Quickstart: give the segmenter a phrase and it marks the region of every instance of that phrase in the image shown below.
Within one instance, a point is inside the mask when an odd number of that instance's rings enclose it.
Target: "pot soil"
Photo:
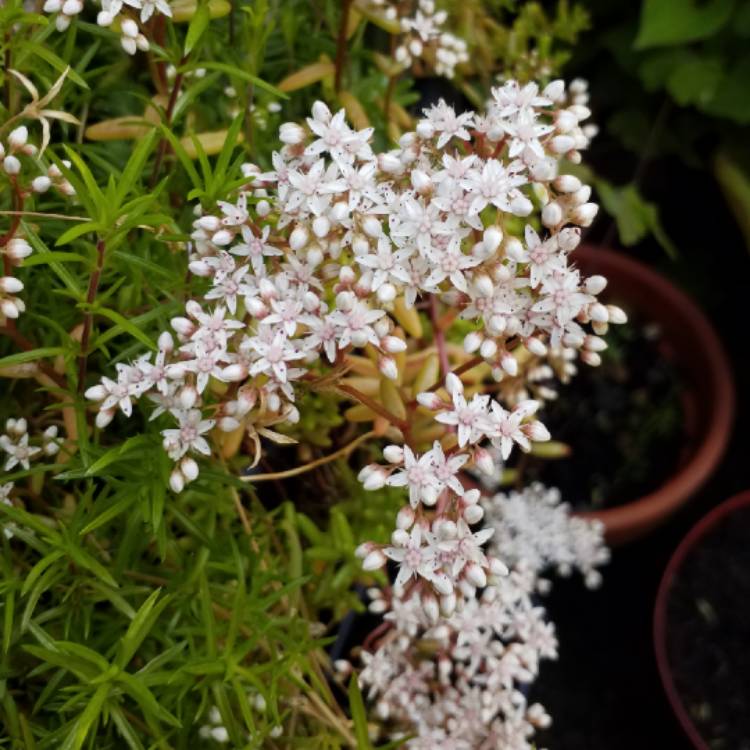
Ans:
[[[623,504],[654,491],[667,481],[694,446],[694,436],[685,433],[682,403],[682,378],[673,361],[663,353],[664,338],[658,323],[631,318],[626,326],[613,326],[607,334],[608,349],[602,353],[602,364],[595,368],[581,365],[576,376],[560,389],[560,398],[547,404],[540,417],[555,439],[569,446],[572,452],[562,460],[548,460],[523,457],[524,477],[560,488],[564,496],[577,510],[598,510]]]
[[[750,750],[750,651],[747,646],[750,635],[750,493],[746,492],[716,508],[699,522],[683,540],[667,567],[659,589],[654,620],[654,633],[657,661],[663,684],[675,714],[694,746],[700,750]]]
[[[578,266],[585,275],[602,274],[610,281],[602,299],[623,307],[632,321],[639,321],[644,332],[654,323],[659,331],[657,346],[659,355],[679,377],[682,442],[666,455],[658,454],[652,483],[659,485],[649,489],[649,482],[644,479],[641,488],[620,486],[617,506],[583,512],[584,516],[602,521],[607,529],[607,539],[610,544],[618,544],[640,537],[662,522],[693,495],[711,475],[720,461],[730,436],[734,407],[734,388],[728,360],[712,326],[692,300],[665,278],[641,263],[621,253],[590,246],[582,246],[573,253]],[[591,460],[586,462],[586,472],[592,473]],[[578,432],[585,430],[586,424],[579,424]],[[627,496],[626,489],[635,494]]]

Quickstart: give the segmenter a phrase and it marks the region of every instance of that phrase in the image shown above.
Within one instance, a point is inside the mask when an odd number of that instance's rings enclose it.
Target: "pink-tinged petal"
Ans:
[[[211,451],[210,447],[207,441],[203,437],[199,437],[194,440],[192,444],[192,448],[205,455],[210,455]]]
[[[405,548],[392,547],[388,547],[383,549],[383,553],[389,558],[397,562],[403,562],[406,552]]]

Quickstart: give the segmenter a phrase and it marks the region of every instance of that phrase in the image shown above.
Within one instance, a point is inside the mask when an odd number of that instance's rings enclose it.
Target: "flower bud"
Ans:
[[[399,375],[398,368],[394,359],[388,356],[382,356],[378,358],[378,368],[381,374],[390,380],[396,381]]]
[[[22,291],[24,287],[23,283],[17,278],[10,276],[5,277],[0,277],[0,291],[9,294],[16,294]]]
[[[99,411],[96,417],[95,424],[99,429],[103,429],[110,424],[114,417],[115,413],[115,409],[105,410]]]
[[[129,18],[125,18],[121,23],[121,30],[122,34],[135,40],[139,33],[138,25],[133,19]]]
[[[465,508],[463,512],[463,517],[466,522],[471,525],[478,523],[484,517],[484,510],[482,506],[478,504],[474,504]]]
[[[367,235],[373,238],[379,238],[382,234],[382,226],[380,221],[375,217],[370,215],[365,217],[362,223],[362,229]]]
[[[584,288],[587,293],[595,296],[601,293],[607,287],[607,279],[603,276],[597,274],[586,279],[584,283]]]
[[[609,321],[609,309],[600,303],[595,303],[589,306],[588,311],[591,320],[604,323]]]
[[[428,120],[420,120],[417,124],[416,128],[416,132],[419,137],[426,140],[433,138],[435,134],[435,130],[433,124]]]
[[[391,535],[391,542],[393,546],[400,547],[404,547],[408,544],[410,540],[410,536],[405,529],[396,528]]]
[[[506,351],[501,356],[500,363],[502,368],[509,376],[514,377],[518,374],[518,361],[512,354]]]
[[[434,624],[438,622],[440,614],[440,611],[437,599],[434,595],[427,594],[422,597],[422,605],[425,613],[429,621]]]
[[[381,467],[377,465],[373,465],[371,470],[367,475],[363,482],[364,489],[370,491],[378,490],[385,486],[388,475],[386,471]]]
[[[107,391],[105,387],[101,384],[97,384],[87,389],[84,394],[85,398],[95,401],[100,401],[104,400],[107,396]]]
[[[387,560],[385,556],[380,549],[373,549],[364,559],[362,565],[363,570],[368,571],[373,571],[381,568],[386,564]]]
[[[422,194],[429,193],[433,188],[433,183],[429,176],[423,171],[419,169],[413,169],[411,175],[411,182],[416,192]]]
[[[19,160],[15,156],[11,155],[7,155],[3,161],[3,168],[6,173],[11,176],[16,175],[20,172],[21,168],[21,164]]]
[[[553,228],[562,223],[564,216],[562,208],[558,202],[553,201],[544,206],[541,217],[542,223],[545,227]]]
[[[574,138],[568,135],[558,135],[551,140],[550,145],[552,152],[558,154],[564,154],[574,148],[575,144]]]
[[[591,351],[587,350],[582,350],[580,353],[580,357],[583,362],[588,365],[594,367],[598,367],[601,363],[601,356],[596,352]]]
[[[489,568],[490,572],[493,576],[502,577],[509,575],[509,569],[502,561],[497,558],[489,558]]]
[[[464,569],[464,575],[471,585],[477,588],[482,588],[486,586],[487,582],[486,574],[482,568],[475,563],[469,563]]]
[[[185,483],[184,478],[182,474],[178,468],[176,468],[170,473],[169,484],[172,491],[179,494],[184,489]]]
[[[28,139],[28,131],[27,127],[22,125],[12,130],[7,137],[7,141],[12,150],[18,149],[24,146]]]
[[[332,116],[331,112],[327,105],[320,100],[316,100],[312,107],[313,119],[326,123],[330,121]]]
[[[212,235],[211,240],[215,245],[221,246],[225,246],[230,244],[233,240],[233,236],[231,232],[225,229],[221,229]]]
[[[449,617],[456,611],[456,597],[454,593],[451,593],[440,597],[440,610],[445,617]]]
[[[582,186],[580,179],[571,174],[564,174],[558,176],[553,182],[554,189],[562,193],[573,193],[579,190]]]
[[[447,391],[452,395],[454,395],[463,393],[464,387],[462,382],[458,376],[451,372],[445,376],[445,386]]]
[[[330,220],[325,216],[319,216],[314,219],[312,226],[313,232],[317,238],[324,238],[330,231]]]
[[[608,313],[608,321],[614,324],[622,324],[626,323],[628,319],[627,315],[621,308],[614,305],[608,305],[606,306]]]
[[[585,203],[573,209],[569,216],[570,221],[581,226],[586,227],[590,226],[598,212],[598,205],[594,203]]]
[[[514,196],[510,202],[510,208],[512,213],[517,216],[522,217],[528,216],[533,209],[533,205],[527,197],[519,193],[518,195]]]
[[[481,346],[483,341],[483,337],[481,333],[474,331],[465,336],[463,344],[465,351],[470,354],[476,352]]]
[[[480,347],[479,351],[481,356],[486,359],[490,359],[496,355],[497,351],[497,343],[492,339],[487,338],[483,341]]]
[[[279,129],[279,139],[284,143],[290,145],[298,145],[304,142],[306,135],[305,129],[296,123],[290,122],[286,122],[281,125]]]
[[[197,462],[192,458],[187,456],[182,459],[180,466],[180,471],[187,482],[192,482],[199,476],[199,468]]]
[[[474,450],[473,460],[478,469],[488,476],[494,475],[495,471],[495,463],[490,452],[483,448],[479,447]]]
[[[526,339],[524,343],[529,352],[539,357],[544,357],[547,353],[547,347],[538,337],[531,337]]]
[[[396,521],[397,527],[404,530],[408,530],[414,525],[415,517],[414,510],[408,505],[403,507],[402,507],[397,515]]]
[[[382,303],[388,303],[393,301],[396,297],[397,291],[393,284],[388,283],[384,283],[377,289],[377,299]]]
[[[20,313],[19,308],[16,302],[10,299],[3,299],[0,303],[0,312],[7,318],[13,319],[17,319]]]
[[[308,241],[309,237],[307,229],[301,225],[297,225],[291,233],[289,239],[289,246],[292,251],[296,252],[304,248]]]
[[[25,239],[19,238],[12,238],[5,247],[5,254],[10,258],[17,261],[29,256],[33,251],[31,246]]]
[[[484,230],[482,243],[489,254],[496,252],[503,238],[502,230],[496,226],[491,226]]]

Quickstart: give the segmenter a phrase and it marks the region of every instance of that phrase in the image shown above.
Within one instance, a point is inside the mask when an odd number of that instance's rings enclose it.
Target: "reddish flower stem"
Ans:
[[[78,382],[78,389],[79,393],[83,393],[85,386],[89,342],[93,320],[93,310],[88,310],[85,315],[80,347]],[[87,293],[86,301],[89,306],[93,305],[95,300],[104,264],[105,254],[105,246],[104,241],[100,239],[97,243],[96,247],[97,255],[96,266],[90,277]]]
[[[337,44],[337,50],[335,64],[335,90],[337,93],[341,90],[343,74],[343,70],[346,62],[347,44],[346,32],[348,27],[350,11],[352,0],[342,0],[341,20],[338,31]]]

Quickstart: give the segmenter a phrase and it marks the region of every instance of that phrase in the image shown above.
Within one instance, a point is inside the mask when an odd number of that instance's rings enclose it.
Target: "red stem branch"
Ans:
[[[93,320],[93,310],[89,309],[85,314],[81,339],[81,352],[79,358],[79,364],[78,387],[79,393],[83,393],[85,385],[89,342]],[[97,243],[96,247],[97,255],[96,266],[90,277],[87,293],[86,301],[89,306],[93,305],[95,300],[104,264],[105,254],[105,246],[104,241],[100,239]]]

